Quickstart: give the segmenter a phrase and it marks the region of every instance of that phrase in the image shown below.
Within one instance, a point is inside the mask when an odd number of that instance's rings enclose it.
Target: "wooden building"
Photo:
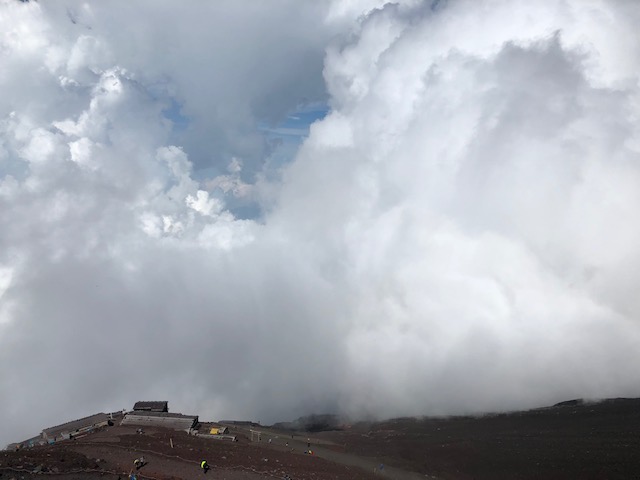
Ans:
[[[198,416],[186,415],[175,413],[148,411],[144,411],[140,410],[127,413],[122,421],[121,425],[131,425],[147,427],[161,427],[176,430],[183,430],[189,432],[196,427],[198,420]]]
[[[138,411],[163,412],[168,412],[168,401],[139,401],[134,404],[133,410]]]
[[[41,435],[44,440],[51,442],[62,439],[67,439],[85,433],[87,433],[97,428],[103,427],[108,425],[110,420],[109,415],[105,413],[100,413],[93,415],[76,420],[52,427],[43,430]]]

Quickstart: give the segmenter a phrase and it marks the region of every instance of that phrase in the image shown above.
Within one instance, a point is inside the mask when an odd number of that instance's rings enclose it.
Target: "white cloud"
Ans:
[[[637,38],[628,21],[600,26],[592,37],[582,25],[595,24],[602,14],[622,15],[607,2],[595,2],[591,9],[569,1],[565,10],[537,4],[494,2],[453,2],[439,14],[419,10],[411,22],[394,6],[374,13],[365,21],[355,42],[331,47],[324,68],[335,111],[313,127],[297,161],[288,172],[276,220],[295,227],[287,232],[320,253],[321,265],[341,265],[335,279],[347,282],[355,311],[346,344],[349,351],[345,389],[354,411],[368,410],[389,415],[429,412],[474,411],[536,404],[565,396],[602,396],[636,392],[637,375],[624,366],[637,361],[633,347],[640,334],[635,319],[639,306],[628,290],[635,280],[619,266],[637,261],[638,230],[633,220],[640,186],[633,148],[638,126],[627,105],[637,95],[629,80],[629,69],[598,59],[610,51],[603,31],[617,40]],[[627,36],[618,36],[613,29],[622,28]]]
[[[198,190],[195,197],[192,195],[188,195],[186,199],[186,203],[189,207],[203,215],[212,216],[219,214],[222,210],[223,206],[221,202],[214,198],[209,198],[209,193],[206,191]]]
[[[242,417],[269,422],[316,411],[338,410],[383,415],[450,413],[534,406],[576,396],[638,395],[638,295],[640,172],[638,165],[638,7],[632,3],[567,1],[557,5],[515,1],[403,2],[277,2],[266,7],[252,2],[222,2],[189,8],[170,2],[8,2],[0,2],[0,47],[6,67],[0,74],[0,181],[0,415],[5,443],[77,415],[126,406],[141,398],[169,398],[173,408],[213,418]],[[269,149],[260,126],[286,116],[302,100],[319,101],[328,95],[332,111],[313,125],[294,161],[275,176],[268,162]],[[230,205],[242,201],[262,202],[263,215],[240,219]],[[184,133],[175,127],[175,104],[187,119]]]
[[[0,302],[3,296],[10,286],[12,281],[13,273],[14,268],[6,267],[0,265]],[[8,322],[9,318],[8,313],[3,311],[5,309],[0,309],[0,324]]]

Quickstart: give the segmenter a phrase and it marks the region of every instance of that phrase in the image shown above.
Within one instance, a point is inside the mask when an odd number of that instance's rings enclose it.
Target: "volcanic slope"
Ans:
[[[349,430],[316,434],[319,438],[343,445],[344,452],[351,455],[374,457],[386,464],[444,479],[568,479],[623,479],[640,478],[640,399],[617,398],[591,403],[579,400],[564,402],[555,406],[521,412],[470,417],[430,418],[419,419],[407,418],[375,423],[354,424]]]
[[[143,434],[136,433],[137,426],[110,426],[78,439],[15,451],[0,451],[0,479],[24,479],[48,476],[63,480],[98,478],[108,480],[125,479],[134,470],[133,460],[143,455],[147,464],[136,472],[141,479],[170,480],[187,479],[204,475],[199,465],[202,460],[206,460],[212,468],[207,474],[210,478],[234,480],[290,477],[295,480],[309,479],[366,480],[374,478],[373,474],[359,467],[338,464],[316,456],[303,453],[307,449],[279,446],[265,442],[252,442],[246,436],[238,435],[238,441],[220,440],[194,436],[161,428],[145,428]]]
[[[108,480],[124,479],[133,470],[133,460],[143,454],[148,464],[138,471],[139,477],[154,480],[190,479],[203,474],[199,468],[199,461],[206,460],[213,466],[207,477],[232,480],[270,478],[354,480],[380,478],[411,480],[419,478],[468,480],[477,479],[619,479],[640,478],[640,399],[614,399],[595,403],[574,401],[551,407],[521,412],[470,417],[428,418],[405,418],[373,423],[356,423],[342,430],[310,433],[285,431],[264,427],[229,426],[239,441],[233,442],[193,436],[160,428],[145,428],[144,434],[136,434],[136,426],[110,426],[76,440],[22,450],[0,452],[0,480],[42,478],[42,472],[61,480],[101,478]],[[304,454],[311,448],[313,455]]]

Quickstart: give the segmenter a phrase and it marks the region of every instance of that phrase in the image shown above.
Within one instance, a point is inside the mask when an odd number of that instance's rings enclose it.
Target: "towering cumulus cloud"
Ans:
[[[0,367],[1,443],[23,438],[47,426],[97,411],[127,407],[139,399],[168,399],[174,409],[208,418],[237,417],[270,422],[323,411],[379,416],[467,413],[533,407],[575,397],[638,396],[640,381],[640,235],[639,38],[640,6],[633,2],[568,0],[561,3],[495,0],[316,2],[218,2],[206,7],[197,2],[23,2],[0,0]],[[309,135],[285,165],[273,161],[274,141],[261,128],[314,101],[328,104],[328,114],[310,126]]]

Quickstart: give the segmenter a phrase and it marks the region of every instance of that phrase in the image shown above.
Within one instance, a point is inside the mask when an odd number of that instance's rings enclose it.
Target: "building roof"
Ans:
[[[171,418],[181,418],[196,419],[199,417],[195,415],[186,415],[179,413],[160,412],[150,411],[134,411],[126,414],[125,418],[134,416],[143,417]]]
[[[42,430],[42,433],[49,436],[64,432],[72,432],[81,428],[91,426],[100,423],[108,421],[109,417],[106,413],[100,413],[79,419]]]
[[[134,404],[133,411],[145,411],[164,412],[168,412],[168,401],[139,401]]]
[[[123,425],[157,426],[179,430],[188,430],[196,425],[198,421],[198,416],[189,415],[185,415],[177,413],[142,411],[135,411],[126,414],[122,422]]]

